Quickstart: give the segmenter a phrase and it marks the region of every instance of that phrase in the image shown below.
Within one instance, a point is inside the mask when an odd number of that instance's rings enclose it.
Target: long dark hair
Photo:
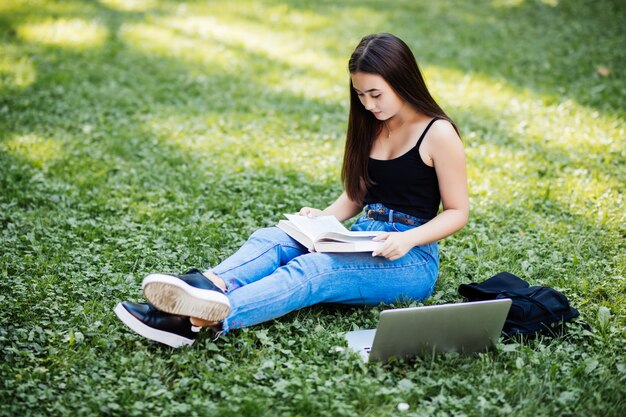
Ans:
[[[424,115],[441,118],[449,121],[458,133],[458,128],[434,100],[427,88],[415,58],[409,47],[401,39],[387,33],[364,36],[350,57],[349,64],[349,73],[363,72],[380,75],[402,100],[406,101]],[[350,111],[341,177],[348,197],[353,201],[362,202],[369,186],[373,184],[368,174],[368,159],[374,141],[383,127],[383,122],[378,120],[371,112],[365,109],[354,89],[350,78]]]

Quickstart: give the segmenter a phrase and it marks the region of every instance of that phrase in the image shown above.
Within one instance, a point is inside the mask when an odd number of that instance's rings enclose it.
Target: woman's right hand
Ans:
[[[316,208],[306,207],[302,207],[298,213],[299,215],[309,217],[311,218],[320,216],[323,214],[322,210]]]

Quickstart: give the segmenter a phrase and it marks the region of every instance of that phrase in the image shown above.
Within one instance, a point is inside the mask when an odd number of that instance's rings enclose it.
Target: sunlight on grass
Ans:
[[[190,64],[202,66],[202,71],[209,73],[223,70],[229,68],[234,71],[245,65],[245,61],[235,52],[218,43],[202,42],[179,33],[172,29],[152,24],[140,23],[136,24],[127,24],[120,28],[119,37],[128,45],[144,53],[180,59]]]
[[[284,4],[271,5],[254,2],[215,5],[179,4],[171,15],[161,18],[153,18],[146,22],[123,25],[119,36],[130,46],[145,53],[179,59],[190,65],[190,72],[196,74],[201,70],[212,74],[223,70],[230,74],[249,74],[254,81],[277,93],[286,92],[310,99],[320,99],[341,102],[346,86],[348,48],[343,55],[336,52],[343,47],[334,43],[320,42],[319,31],[324,30],[337,19],[343,20],[347,12],[351,19],[365,16],[372,25],[382,22],[382,16],[373,17],[368,9],[363,8],[337,9],[335,14],[321,14],[314,11],[290,7]]]
[[[116,10],[125,11],[143,11],[155,6],[156,2],[153,0],[99,0],[100,3],[108,7]]]
[[[286,131],[277,127],[277,121],[273,119],[265,121],[252,118],[246,120],[244,116],[231,117],[222,115],[210,115],[205,118],[193,118],[182,116],[174,116],[162,119],[151,119],[145,126],[164,142],[174,144],[207,161],[218,170],[224,172],[264,171],[283,170],[301,173],[317,180],[326,181],[338,178],[338,170],[340,166],[342,143],[335,138],[330,136],[299,138],[297,133]]]
[[[17,48],[4,45],[0,48],[0,89],[4,87],[9,88],[24,88],[33,84],[36,79],[36,70],[31,59],[25,56],[21,56]]]
[[[491,5],[495,8],[508,8],[519,7],[523,5],[527,0],[494,0]],[[544,4],[551,7],[556,7],[560,4],[558,0],[539,0]]]
[[[513,207],[526,207],[532,210],[538,205],[549,205],[558,204],[561,209],[573,215],[579,215],[600,224],[626,222],[626,218],[623,208],[626,203],[621,192],[623,185],[621,179],[593,172],[585,168],[571,167],[566,166],[548,176],[543,175],[545,167],[549,162],[533,152],[533,150],[521,151],[491,143],[481,143],[466,148],[469,162],[468,172],[473,208],[488,210],[491,204],[497,200]],[[474,141],[476,136],[470,135],[469,140]]]
[[[38,0],[4,0],[0,2],[0,13],[9,15],[14,12],[16,16],[22,13],[31,16],[41,16],[45,15],[50,16],[71,15],[75,16],[83,12],[88,9],[85,4],[80,2],[80,0],[62,1]]]
[[[552,200],[559,203],[564,210],[601,222],[625,221],[623,190],[623,178],[613,176],[616,170],[626,175],[626,170],[623,163],[625,152],[623,140],[625,127],[622,121],[581,105],[570,99],[563,99],[535,93],[530,90],[516,88],[500,80],[441,67],[428,67],[425,72],[433,91],[437,91],[441,101],[451,114],[458,114],[459,121],[469,117],[487,121],[498,128],[490,132],[488,137],[481,137],[481,126],[474,126],[473,130],[465,131],[466,151],[468,155],[468,174],[476,208],[496,198],[515,205]],[[463,97],[462,105],[453,100],[458,97]],[[553,126],[565,126],[560,131]]]
[[[6,14],[14,12],[20,8],[20,5],[16,2],[7,1],[4,1],[0,2],[0,13],[6,13]]]
[[[495,0],[493,1],[492,2],[492,7],[497,8],[501,8],[516,7],[521,6],[524,2],[526,0]]]
[[[230,22],[223,23],[211,16],[189,16],[164,19],[162,23],[166,26],[197,39],[200,42],[216,40],[233,48],[240,48],[253,55],[260,55],[277,62],[289,64],[291,67],[317,71],[319,75],[332,75],[341,63],[321,53],[309,44],[308,39],[296,36],[288,32],[278,32],[265,25],[261,25],[248,22]]]
[[[121,37],[130,45],[145,52],[181,59],[193,65],[202,65],[208,71],[225,70],[229,72],[253,71],[249,65],[251,60],[264,70],[258,71],[255,78],[265,86],[277,92],[287,91],[309,98],[327,98],[338,100],[340,93],[344,91],[343,85],[337,88],[338,77],[345,78],[346,72],[336,70],[345,67],[345,59],[336,59],[318,49],[310,48],[306,38],[301,38],[290,33],[280,33],[269,29],[265,26],[248,23],[224,23],[211,16],[186,16],[158,20],[150,24],[139,24],[125,25],[120,32]],[[272,65],[272,70],[266,69],[267,65]]]
[[[187,3],[178,7],[177,12],[178,17],[189,16],[218,16],[223,25],[232,23],[236,25],[245,24],[266,28],[270,27],[277,31],[297,31],[300,36],[313,33],[334,24],[336,18],[330,13],[322,14],[309,9],[291,6],[285,3],[273,4],[269,2],[262,2],[241,0],[236,2],[207,3],[191,5]],[[364,17],[362,13],[355,17]]]
[[[626,126],[616,117],[604,115],[594,109],[581,105],[570,99],[566,99],[546,94],[539,94],[527,89],[522,89],[515,87],[503,80],[494,79],[480,74],[472,74],[444,67],[430,66],[425,71],[427,78],[432,84],[431,89],[439,95],[446,104],[462,112],[473,113],[479,111],[481,116],[485,116],[498,124],[507,135],[515,136],[516,140],[540,143],[543,147],[565,150],[569,148],[583,150],[595,153],[608,152],[609,154],[618,153],[624,149],[623,139]],[[552,125],[567,126],[564,130],[552,129]],[[460,102],[455,100],[460,97],[464,99]]]
[[[43,138],[32,133],[27,135],[18,135],[11,138],[0,143],[0,151],[8,153],[25,160],[40,168],[44,168],[48,164],[58,160],[63,156],[60,144],[55,140]]]
[[[98,22],[75,18],[71,19],[62,19],[48,20],[37,23],[27,23],[20,25],[17,29],[17,33],[20,38],[26,41],[39,43],[47,45],[80,49],[90,47],[96,47],[102,45],[108,37],[108,29]]]

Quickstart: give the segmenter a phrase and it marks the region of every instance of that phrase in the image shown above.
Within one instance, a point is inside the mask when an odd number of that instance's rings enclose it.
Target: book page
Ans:
[[[369,240],[369,241],[346,242],[330,241],[323,241],[315,243],[315,250],[319,252],[372,252],[380,247],[383,242],[377,242]]]
[[[291,237],[304,246],[310,251],[314,250],[314,245],[313,240],[309,238],[302,232],[289,220],[284,219],[280,220],[277,226]]]
[[[365,242],[372,241],[373,237],[382,232],[376,231],[374,232],[350,232],[350,234],[331,232],[327,232],[323,233],[317,237],[316,242]]]
[[[285,216],[303,233],[313,241],[314,241],[316,237],[322,233],[329,232],[335,232],[345,234],[350,234],[348,230],[333,216],[321,216],[312,218],[304,216],[286,214]]]

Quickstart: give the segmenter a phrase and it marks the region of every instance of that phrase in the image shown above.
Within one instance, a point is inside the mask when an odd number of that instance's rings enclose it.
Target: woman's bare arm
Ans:
[[[356,203],[349,198],[344,191],[338,198],[338,199],[325,209],[323,210],[307,207],[302,208],[299,213],[301,215],[314,217],[322,215],[333,215],[340,221],[348,220],[358,213],[362,208],[361,204]]]

